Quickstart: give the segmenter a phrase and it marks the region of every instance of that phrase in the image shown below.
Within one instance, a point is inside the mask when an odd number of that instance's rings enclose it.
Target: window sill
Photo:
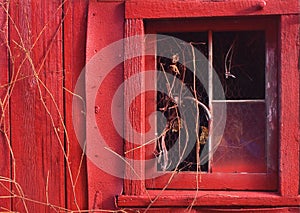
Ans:
[[[169,207],[167,206],[177,207],[190,206],[195,198],[194,206],[229,206],[234,207],[232,206],[270,207],[274,206],[299,207],[300,201],[300,196],[290,197],[281,197],[278,193],[258,192],[250,192],[209,191],[198,191],[198,193],[195,191],[182,191],[172,190],[170,191],[150,190],[147,195],[137,196],[125,195],[121,195],[117,197],[117,203],[118,207],[146,207],[150,205],[150,203],[152,207]]]

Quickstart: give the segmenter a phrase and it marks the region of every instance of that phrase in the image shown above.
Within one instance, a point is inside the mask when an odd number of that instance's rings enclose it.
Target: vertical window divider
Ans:
[[[212,172],[212,160],[213,156],[212,149],[212,141],[213,117],[212,105],[213,93],[213,39],[212,30],[209,30],[208,33],[208,61],[209,59],[208,68],[208,90],[209,108],[211,112],[211,119],[209,122],[209,127],[208,146],[208,160],[209,158],[208,165],[208,172]]]

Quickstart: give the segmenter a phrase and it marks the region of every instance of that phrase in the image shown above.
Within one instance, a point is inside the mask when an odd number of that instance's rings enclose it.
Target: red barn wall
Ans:
[[[82,122],[81,118],[72,117],[72,101],[74,96],[73,92],[79,76],[86,63],[98,50],[114,41],[121,39],[124,35],[124,22],[125,18],[123,1],[115,1],[105,0],[101,1],[73,0],[60,1],[0,0],[0,151],[0,212],[52,212],[63,211],[67,212],[91,209],[107,209],[103,212],[116,209],[115,196],[121,194],[123,189],[123,180],[109,175],[99,169],[90,161],[85,156],[74,131],[73,124]],[[289,75],[280,77],[284,82],[288,76],[293,83],[283,85],[283,94],[287,98],[282,101],[298,100],[293,103],[299,104],[299,71],[295,61],[300,59],[293,57],[281,64],[292,70]],[[295,41],[295,34],[299,28],[298,16],[287,16],[280,21],[289,24],[293,27],[286,26],[285,32],[292,31],[293,35],[282,35],[293,49],[299,56],[299,38]],[[299,110],[282,116],[290,119],[280,124],[290,126],[292,132],[283,132],[282,137],[297,137],[299,143],[299,123],[292,115],[299,115]],[[103,115],[108,124],[103,126],[109,135],[110,145],[118,151],[123,151],[123,141],[112,128],[111,121]],[[113,71],[108,80],[107,86],[103,91],[114,91],[123,80],[123,69],[120,65]],[[298,212],[299,208],[295,206],[286,206],[281,206],[264,209],[265,212]],[[291,194],[287,174],[282,179],[281,191],[285,194]],[[284,147],[280,154],[284,159],[289,160],[289,147]],[[182,212],[185,207],[174,209],[165,207],[163,212]],[[99,28],[99,34],[94,35],[89,34],[89,28]],[[85,49],[88,42],[94,42],[95,49]],[[89,4],[98,4],[97,9],[88,11]],[[281,108],[289,108],[291,103],[281,103]],[[218,211],[215,209],[198,209],[203,212]],[[94,16],[94,20],[88,24],[88,16]],[[282,51],[290,51],[287,45],[283,45]],[[109,93],[105,98],[108,104],[111,100]],[[251,212],[261,212],[262,209],[255,208]],[[294,181],[299,187],[299,180],[295,177]],[[288,199],[300,200],[299,196]],[[283,163],[282,168],[290,166]],[[154,208],[153,212],[162,211]],[[293,149],[300,149],[294,145]],[[148,16],[153,15],[147,11]]]

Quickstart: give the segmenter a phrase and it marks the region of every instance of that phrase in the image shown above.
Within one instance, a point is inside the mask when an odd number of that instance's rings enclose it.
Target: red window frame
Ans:
[[[187,206],[192,203],[197,206],[299,206],[300,201],[299,190],[299,157],[299,114],[299,100],[295,100],[299,95],[299,88],[296,87],[299,83],[299,76],[297,63],[299,52],[295,43],[297,43],[298,21],[298,2],[295,0],[289,2],[281,0],[271,0],[267,1],[267,5],[261,4],[257,4],[257,1],[199,2],[192,2],[176,0],[171,2],[167,1],[130,1],[126,2],[125,11],[125,36],[143,35],[145,33],[144,28],[144,21],[148,19],[179,18],[193,17],[228,16],[279,15],[273,18],[278,26],[278,38],[275,43],[278,45],[278,53],[274,52],[274,57],[278,57],[278,67],[279,71],[278,86],[279,119],[278,144],[278,157],[277,161],[279,166],[278,181],[276,188],[272,187],[268,189],[276,190],[274,192],[240,191],[222,191],[218,190],[210,191],[201,191],[197,192],[184,190],[147,190],[145,181],[127,180],[124,181],[124,195],[118,197],[117,202],[119,207],[135,207],[160,206]],[[137,73],[144,68],[144,57],[137,57],[131,61],[125,62],[124,69],[124,74],[125,78]],[[142,148],[137,151],[128,153],[125,157],[136,159],[143,158],[145,150]],[[135,119],[143,120],[145,115],[142,109],[138,117],[135,113],[131,113],[130,118]],[[136,101],[137,106],[144,109],[144,96],[140,96],[141,99]],[[134,85],[133,88],[125,88],[125,97],[133,89],[141,89],[139,85]],[[125,142],[125,151],[134,148],[133,144]],[[144,171],[144,165],[134,165],[134,168]],[[170,12],[165,12],[164,8],[172,8]],[[130,136],[130,132],[125,128],[125,134]],[[125,50],[130,47],[130,44],[125,44]],[[142,138],[132,138],[133,142]],[[224,8],[224,10],[219,11],[219,8]],[[149,10],[150,6],[154,10]],[[140,125],[143,127],[143,121]],[[294,104],[287,104],[293,102]]]
[[[266,143],[268,172],[264,173],[227,173],[221,172],[203,173],[199,174],[199,178],[196,178],[196,172],[179,172],[174,175],[173,172],[145,181],[146,189],[154,189],[163,188],[168,185],[167,189],[188,189],[225,190],[256,190],[275,191],[277,188],[277,137],[277,122],[278,124],[277,114],[277,58],[275,53],[277,52],[277,31],[276,18],[252,18],[218,19],[190,20],[162,21],[146,21],[145,26],[145,33],[150,34],[177,32],[204,32],[210,30],[214,32],[229,31],[264,31],[266,38],[266,60],[267,62],[265,70],[266,81],[265,85],[266,95],[266,111],[271,112],[266,119]],[[146,56],[146,70],[154,70],[156,65],[153,63],[154,59]],[[146,104],[146,115],[152,113],[147,111],[148,106],[155,105],[155,98],[147,96],[145,100]],[[145,159],[153,158],[153,146],[146,146]],[[150,80],[147,79],[146,84],[156,84]],[[155,173],[155,165],[151,171],[146,171],[150,173]],[[156,43],[152,41],[150,43]]]

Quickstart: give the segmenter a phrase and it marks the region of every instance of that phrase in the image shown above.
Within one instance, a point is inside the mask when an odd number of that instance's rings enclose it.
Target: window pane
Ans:
[[[206,91],[208,80],[207,76],[208,68],[208,64],[207,57],[208,53],[207,32],[199,32],[197,33],[177,33],[165,34],[157,37],[157,68],[160,72],[157,73],[157,111],[161,112],[163,116],[157,117],[157,132],[159,136],[157,143],[158,170],[164,170],[197,171],[196,165],[197,161],[196,152],[196,134],[201,135],[202,131],[208,127],[208,121],[203,108],[199,107],[197,113],[193,98],[208,106],[208,96]],[[203,165],[202,170],[207,171],[207,165]],[[181,40],[177,40],[171,37],[175,37]]]
[[[265,134],[266,130],[265,123],[265,103],[261,102],[256,103],[227,103],[227,117],[225,130],[218,147],[216,144],[216,150],[213,156],[213,164],[212,166],[213,172],[266,172],[266,163]],[[213,103],[214,110],[218,110],[220,103]],[[218,135],[214,135],[212,139],[216,142],[221,138]]]
[[[196,140],[205,134],[208,139],[208,119],[203,108],[198,106],[196,113],[190,109],[191,104],[184,100],[188,97],[196,99],[208,107],[209,103],[208,89],[208,33],[204,32],[195,33],[171,33],[166,35],[178,38],[186,42],[157,35],[157,67],[159,71],[157,75],[157,110],[164,115],[157,118],[156,124],[158,138],[156,147],[157,165],[158,170],[164,170],[197,171],[197,162],[207,162],[201,165],[201,171],[208,171],[207,154],[210,150],[207,140],[203,143],[197,145]],[[213,65],[217,74],[212,77],[219,78],[224,90],[226,100],[232,100],[227,105],[227,113],[226,126],[223,135],[212,135],[211,148],[215,148],[214,144],[221,142],[213,156],[212,171],[233,172],[266,172],[265,137],[265,104],[263,100],[265,96],[265,37],[264,32],[258,31],[244,32],[213,32]],[[213,93],[211,99],[213,112],[221,111],[222,103],[214,103],[214,100],[221,100],[220,95],[214,87],[213,80],[212,85]],[[176,83],[175,79],[179,80],[181,84]],[[194,71],[198,75],[195,79]]]
[[[265,99],[265,36],[263,31],[246,31],[244,32],[217,32],[213,33],[213,65],[217,75],[213,78],[219,78],[223,86],[226,99],[236,100],[245,99]],[[214,99],[220,99],[218,92],[214,90]]]

